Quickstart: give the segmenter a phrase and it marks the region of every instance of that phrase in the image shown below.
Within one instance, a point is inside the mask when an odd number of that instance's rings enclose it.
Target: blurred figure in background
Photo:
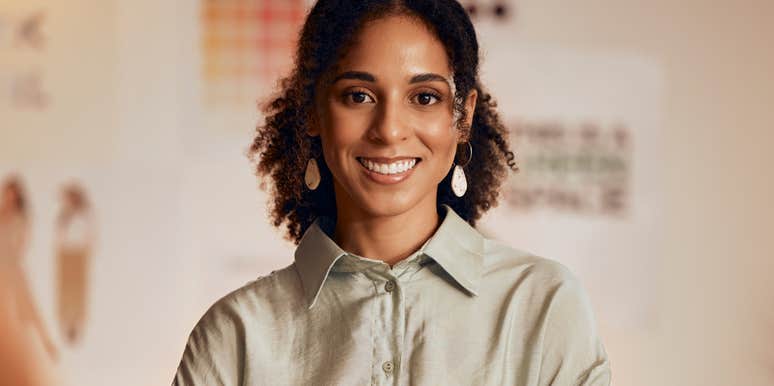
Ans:
[[[47,364],[56,359],[58,353],[39,315],[22,266],[24,253],[27,246],[29,225],[26,202],[20,177],[12,174],[3,181],[0,197],[0,385],[36,385],[51,384],[45,380],[49,375]]]
[[[85,192],[78,183],[73,182],[65,185],[62,191],[62,206],[56,221],[56,241],[55,248],[57,256],[57,290],[58,300],[57,307],[60,330],[67,344],[73,345],[79,342],[83,334],[87,314],[89,270],[95,235],[94,223],[91,208]]]

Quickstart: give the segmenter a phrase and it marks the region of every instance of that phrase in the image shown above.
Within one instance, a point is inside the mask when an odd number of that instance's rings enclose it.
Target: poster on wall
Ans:
[[[479,28],[484,49],[483,80],[496,99],[506,125],[511,131],[511,143],[520,171],[512,173],[502,192],[499,206],[481,221],[482,230],[523,250],[562,262],[578,275],[594,300],[599,319],[618,327],[653,328],[663,243],[657,228],[663,216],[660,184],[659,131],[661,127],[664,79],[663,66],[651,58],[626,53],[577,51],[554,46],[489,38],[504,27],[488,24]]]

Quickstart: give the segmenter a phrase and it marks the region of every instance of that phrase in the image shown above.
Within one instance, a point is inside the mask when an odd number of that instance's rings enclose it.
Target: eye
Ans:
[[[348,92],[343,95],[347,101],[351,101],[356,104],[373,103],[373,98],[365,92],[359,91],[351,91],[353,92]],[[367,102],[370,98],[371,102]]]
[[[417,102],[421,105],[426,106],[438,103],[441,99],[441,96],[439,94],[432,92],[423,92],[415,95]],[[435,99],[435,102],[432,100]]]

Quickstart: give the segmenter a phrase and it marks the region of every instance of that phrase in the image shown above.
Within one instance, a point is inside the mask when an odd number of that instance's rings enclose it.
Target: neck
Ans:
[[[381,260],[391,266],[408,257],[417,250],[433,235],[440,223],[440,218],[437,211],[435,194],[431,194],[427,199],[423,200],[407,211],[393,215],[376,216],[358,209],[337,204],[337,218],[334,239],[341,248],[351,253],[371,259]]]

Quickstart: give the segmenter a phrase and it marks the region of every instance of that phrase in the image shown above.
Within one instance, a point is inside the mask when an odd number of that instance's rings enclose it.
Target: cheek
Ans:
[[[456,148],[455,146],[458,138],[458,134],[456,129],[452,123],[453,121],[450,114],[440,114],[434,118],[426,117],[420,122],[417,130],[417,134],[425,145],[429,148],[434,158],[439,158],[445,162],[448,158],[450,161]]]
[[[363,124],[362,119],[358,119],[356,115],[346,109],[332,103],[328,105],[328,118],[326,123],[327,135],[332,142],[338,145],[346,144],[359,137]]]
[[[351,111],[329,103],[321,134],[326,160],[330,160],[334,164],[345,161],[350,156],[355,145],[359,143],[368,126],[368,120],[361,115],[355,114]]]

